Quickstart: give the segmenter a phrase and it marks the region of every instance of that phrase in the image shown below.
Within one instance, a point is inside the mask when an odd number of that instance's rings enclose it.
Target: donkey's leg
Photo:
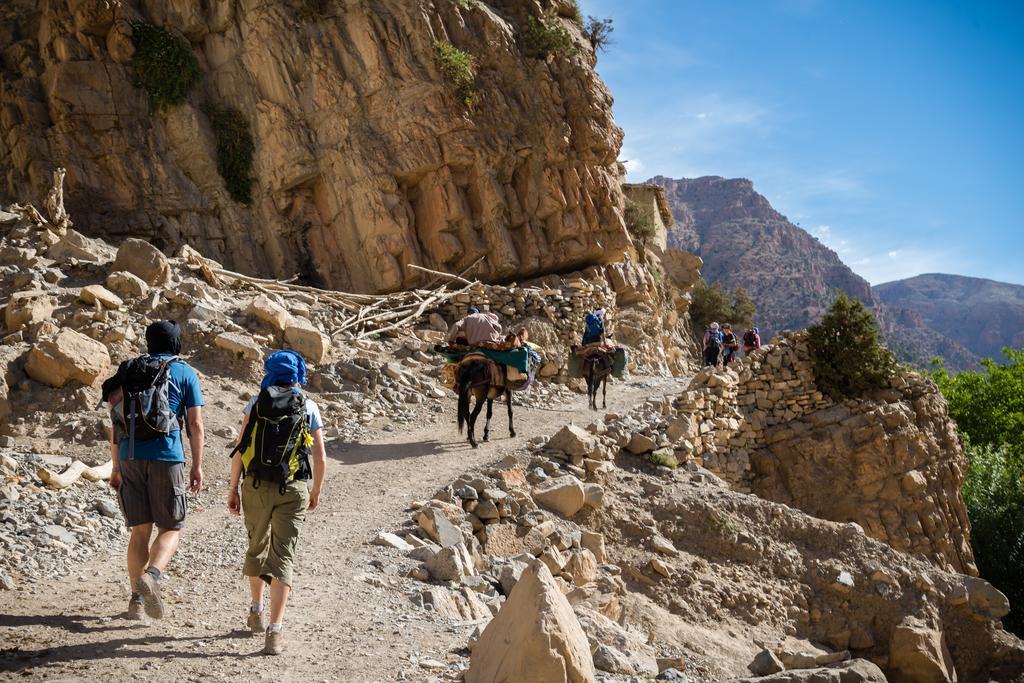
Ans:
[[[606,409],[607,407],[607,387],[609,379],[609,376],[606,375],[604,379],[603,386],[603,408]]]
[[[475,436],[475,423],[484,404],[485,400],[484,396],[477,395],[475,405],[473,410],[469,417],[468,423],[469,425],[468,429],[469,439],[472,447],[475,448],[478,446]]]
[[[516,435],[513,423],[513,395],[511,389],[506,388],[505,393],[506,393],[507,405],[508,420],[510,436],[515,437]]]
[[[492,415],[493,399],[487,397],[486,404],[487,409],[486,414],[485,425],[483,435],[483,441],[486,442],[489,440],[489,431]]]

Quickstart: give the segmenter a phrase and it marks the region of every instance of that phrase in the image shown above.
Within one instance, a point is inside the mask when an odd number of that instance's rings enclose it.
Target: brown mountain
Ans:
[[[697,253],[704,261],[702,272],[707,281],[719,282],[730,288],[743,287],[750,294],[758,308],[758,322],[763,334],[769,336],[782,330],[803,328],[817,320],[840,290],[873,306],[877,303],[868,282],[856,274],[839,259],[838,255],[774,209],[766,198],[756,192],[750,180],[713,177],[679,180],[658,176],[648,181],[663,186],[676,223],[668,234],[669,245]]]
[[[881,284],[873,289],[886,307],[895,307],[914,312],[926,326],[960,343],[976,356],[1002,359],[1001,348],[1005,346],[1024,347],[1024,286],[971,277],[942,274],[924,274],[912,278]]]
[[[714,177],[675,179],[658,176],[648,181],[664,188],[675,222],[668,234],[668,245],[698,254],[704,260],[703,275],[709,282],[719,282],[729,288],[744,287],[757,306],[757,322],[765,339],[785,329],[801,329],[817,321],[840,291],[863,301],[875,314],[887,343],[900,360],[922,367],[934,356],[942,356],[954,370],[977,366],[978,357],[961,341],[929,325],[926,315],[897,301],[882,303],[867,281],[852,271],[833,251],[774,209],[765,197],[755,191],[751,180]]]

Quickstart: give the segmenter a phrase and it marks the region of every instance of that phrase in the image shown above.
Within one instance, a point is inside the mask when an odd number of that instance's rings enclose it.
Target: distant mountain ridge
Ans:
[[[664,188],[675,222],[668,235],[668,245],[697,253],[704,260],[703,275],[710,282],[720,282],[729,288],[744,287],[758,306],[758,323],[768,336],[787,329],[801,329],[818,320],[840,290],[874,307],[877,303],[869,283],[846,266],[834,252],[773,208],[765,197],[756,192],[751,181],[710,176],[693,179],[673,179],[657,176],[648,181]]]
[[[944,274],[925,274],[879,285],[873,289],[885,306],[915,311],[920,316],[925,326],[957,341],[977,356],[1002,359],[1001,350],[1004,346],[1024,347],[1024,286],[965,276]]]
[[[920,306],[919,297],[901,297],[894,293],[884,301],[865,279],[855,273],[832,250],[773,208],[767,199],[754,190],[752,181],[709,176],[692,179],[673,179],[657,175],[648,181],[663,187],[676,224],[668,232],[668,245],[698,254],[705,261],[701,272],[708,282],[718,282],[731,289],[743,286],[758,307],[757,321],[765,338],[784,330],[805,328],[818,320],[840,291],[859,299],[874,311],[887,343],[901,360],[920,366],[941,355],[952,369],[977,368],[979,355],[966,336],[945,333],[954,331],[952,325],[935,327],[929,322],[941,316]]]

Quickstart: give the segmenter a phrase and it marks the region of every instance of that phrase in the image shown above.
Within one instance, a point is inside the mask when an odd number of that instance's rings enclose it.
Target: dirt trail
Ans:
[[[301,542],[296,584],[285,626],[291,649],[283,657],[248,658],[262,648],[262,638],[250,637],[243,624],[249,598],[239,575],[246,539],[241,521],[224,510],[226,467],[220,449],[209,450],[205,469],[209,490],[196,498],[179,553],[167,574],[164,591],[169,614],[162,622],[138,624],[121,619],[128,591],[122,552],[92,558],[75,574],[55,582],[30,584],[8,597],[0,613],[0,680],[198,680],[353,681],[426,680],[445,672],[430,670],[429,659],[445,662],[451,649],[464,645],[471,624],[437,624],[432,615],[412,605],[409,594],[424,586],[402,576],[410,565],[395,552],[367,545],[379,528],[391,530],[402,523],[409,500],[427,498],[468,468],[500,459],[536,435],[547,435],[568,421],[586,425],[596,414],[585,409],[585,397],[579,396],[570,404],[541,409],[516,408],[517,438],[509,439],[504,411],[495,410],[491,441],[473,451],[454,431],[454,401],[446,405],[442,421],[403,432],[382,432],[363,443],[328,444],[329,474],[320,508],[309,515]],[[621,412],[647,398],[681,388],[681,380],[639,377],[609,387],[608,411]],[[233,418],[225,402],[209,402],[212,421],[228,424]]]

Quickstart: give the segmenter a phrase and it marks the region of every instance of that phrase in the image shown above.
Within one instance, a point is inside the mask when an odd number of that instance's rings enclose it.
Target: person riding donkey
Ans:
[[[157,620],[164,616],[161,588],[162,573],[176,552],[187,511],[186,488],[198,493],[203,484],[204,429],[201,409],[204,404],[198,376],[189,364],[177,357],[181,350],[181,329],[174,320],[150,324],[145,331],[147,354],[121,363],[115,375],[104,382],[102,388],[103,400],[110,404],[112,424],[111,445],[112,472],[109,484],[117,493],[121,509],[130,532],[127,561],[132,593],[128,604],[127,619],[141,620],[143,613]],[[182,430],[186,424],[192,464],[186,480]],[[154,525],[157,537],[152,539]]]
[[[482,312],[479,306],[470,305],[466,316],[454,324],[449,331],[447,342],[451,344],[462,344],[470,346],[477,346],[482,343],[487,342],[501,343],[505,338],[498,317],[484,305]]]
[[[582,339],[582,344],[587,345],[599,342],[604,340],[605,334],[606,310],[602,307],[587,314],[584,321],[585,328]]]
[[[285,350],[269,354],[264,363],[266,373],[259,394],[245,405],[238,442],[232,451],[227,508],[234,515],[243,514],[249,542],[243,569],[251,594],[247,623],[253,634],[265,633],[264,653],[275,655],[284,652],[283,618],[287,601],[293,585],[293,569],[299,532],[307,512],[318,508],[326,469],[326,456],[319,407],[300,389],[306,382],[306,362],[296,351]],[[270,620],[265,619],[264,590],[266,585],[270,585]],[[306,485],[312,478],[312,488]]]

